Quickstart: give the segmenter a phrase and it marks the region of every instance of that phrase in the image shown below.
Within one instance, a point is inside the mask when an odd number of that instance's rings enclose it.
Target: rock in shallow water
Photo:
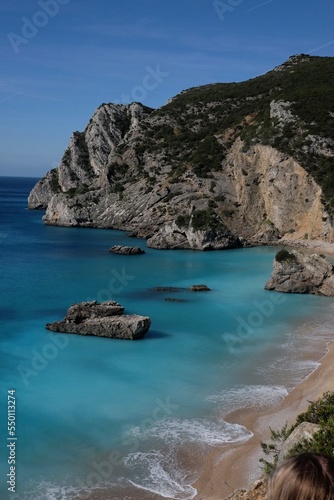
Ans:
[[[91,335],[111,338],[135,340],[143,338],[150,328],[151,322],[150,318],[137,315],[123,315],[124,308],[116,302],[111,301],[100,303],[94,302],[84,302],[72,305],[68,310],[65,318],[61,321],[46,325],[47,329],[57,332],[68,333],[74,333],[82,335]]]
[[[133,247],[127,246],[117,245],[113,245],[109,250],[109,252],[125,255],[132,255],[145,254],[145,251],[143,250],[138,246]]]
[[[192,291],[196,291],[194,292],[201,291],[211,291],[211,289],[204,284],[199,284],[201,285],[194,285],[189,289]]]
[[[307,255],[295,250],[290,253],[286,250],[281,250],[275,255],[274,268],[271,277],[265,286],[266,289],[289,293],[308,293],[327,296],[334,296],[334,266],[323,257],[317,254]]]

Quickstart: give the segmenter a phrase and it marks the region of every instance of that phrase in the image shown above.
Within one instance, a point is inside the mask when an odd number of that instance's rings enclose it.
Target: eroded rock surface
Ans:
[[[317,432],[321,429],[320,425],[308,422],[303,422],[296,427],[284,442],[281,449],[278,459],[277,466],[280,466],[289,455],[290,450],[291,450],[297,445],[305,441],[310,441],[316,432]]]
[[[151,322],[150,318],[137,315],[123,315],[124,308],[116,302],[110,301],[100,303],[94,302],[84,302],[72,305],[68,310],[65,318],[61,321],[46,325],[47,329],[57,332],[68,333],[74,333],[82,335],[89,335],[113,338],[135,340],[143,338],[150,328]]]
[[[109,249],[109,253],[110,252],[123,255],[132,255],[145,254],[145,251],[138,246],[130,247],[131,246],[114,245]]]
[[[308,293],[327,296],[334,296],[334,267],[326,258],[317,254],[308,255],[297,251],[288,252],[287,250],[281,250],[276,255],[274,261],[274,267],[271,277],[265,286],[266,289],[289,293]]]

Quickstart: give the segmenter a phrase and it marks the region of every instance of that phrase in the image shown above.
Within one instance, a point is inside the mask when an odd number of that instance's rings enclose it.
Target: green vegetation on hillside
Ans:
[[[85,170],[86,173],[90,173],[92,168],[90,162],[89,152],[88,147],[86,143],[85,137],[85,133],[83,132],[74,132],[73,137],[78,153],[78,163],[83,170]]]
[[[230,148],[237,138],[241,138],[245,145],[245,150],[258,143],[272,146],[296,159],[310,174],[322,188],[328,208],[334,209],[334,143],[333,139],[334,119],[334,58],[326,57],[313,57],[302,54],[291,58],[281,66],[263,75],[241,83],[219,83],[193,88],[183,92],[174,98],[166,105],[154,111],[146,121],[141,138],[137,145],[139,154],[161,154],[163,161],[171,167],[170,178],[177,180],[188,170],[200,177],[210,177],[214,171],[222,169],[224,160]],[[270,118],[270,106],[272,102],[283,103],[291,114],[291,119],[281,121],[277,118]]]

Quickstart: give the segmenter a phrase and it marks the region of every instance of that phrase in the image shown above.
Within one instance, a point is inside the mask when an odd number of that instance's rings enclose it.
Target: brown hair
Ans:
[[[303,453],[287,460],[278,468],[270,478],[268,484],[268,500],[334,500],[334,459],[327,456],[315,453]]]

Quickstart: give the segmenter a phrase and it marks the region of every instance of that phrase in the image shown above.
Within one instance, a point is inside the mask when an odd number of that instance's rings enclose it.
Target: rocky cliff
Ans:
[[[155,248],[177,248],[212,249],[229,248],[250,244],[265,244],[278,241],[282,236],[293,240],[313,239],[334,242],[333,216],[334,210],[334,58],[321,58],[302,55],[290,58],[285,64],[262,76],[237,84],[215,84],[191,89],[178,95],[161,108],[154,110],[137,103],[127,105],[103,104],[96,111],[84,131],[74,133],[58,168],[49,172],[33,189],[28,200],[29,208],[47,209],[43,222],[53,225],[97,227],[123,229],[148,239],[148,245]]]
[[[325,257],[315,254],[310,255],[304,254],[295,250],[290,253],[286,250],[280,250],[276,255],[274,261],[274,266],[272,274],[265,286],[266,289],[289,293],[308,293],[334,297],[334,268],[333,264],[327,261]]]

